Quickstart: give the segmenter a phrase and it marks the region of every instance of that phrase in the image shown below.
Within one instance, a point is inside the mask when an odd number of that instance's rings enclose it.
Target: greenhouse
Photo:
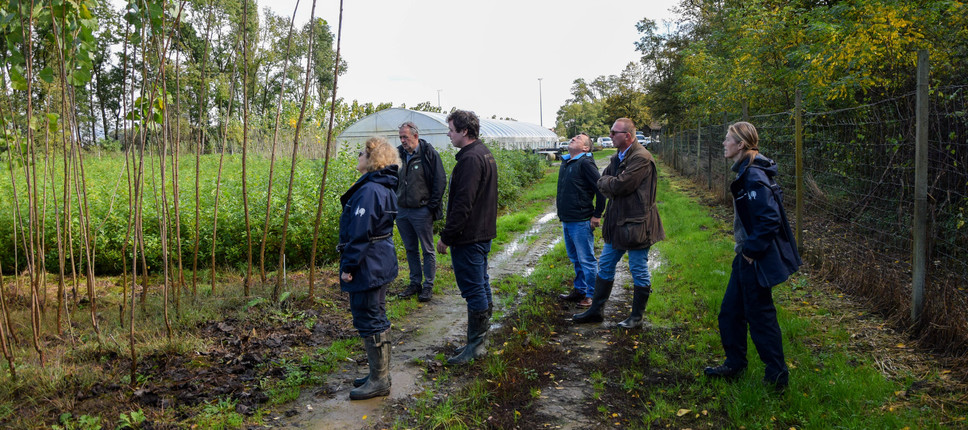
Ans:
[[[360,145],[373,135],[387,138],[394,146],[399,144],[399,126],[409,120],[419,128],[419,137],[438,148],[450,148],[451,142],[447,135],[448,129],[447,114],[430,112],[417,111],[401,108],[389,108],[366,116],[350,126],[336,138],[338,143],[353,146]],[[481,118],[480,139],[488,143],[496,142],[503,149],[534,149],[555,147],[558,138],[555,133],[538,125],[529,123]]]

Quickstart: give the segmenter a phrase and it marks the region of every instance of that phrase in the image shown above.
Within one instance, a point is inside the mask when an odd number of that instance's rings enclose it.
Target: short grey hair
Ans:
[[[397,128],[401,129],[405,128],[409,128],[410,130],[411,135],[416,136],[420,135],[419,134],[419,130],[417,126],[411,121],[408,121],[403,123]]]

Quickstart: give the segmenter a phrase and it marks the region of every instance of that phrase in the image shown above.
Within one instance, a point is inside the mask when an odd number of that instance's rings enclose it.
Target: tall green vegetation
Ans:
[[[806,109],[817,111],[848,107],[889,98],[914,89],[916,49],[927,49],[932,57],[932,81],[942,84],[963,83],[968,76],[968,5],[961,1],[939,0],[916,2],[899,2],[887,0],[831,1],[804,0],[791,2],[761,0],[739,1],[683,1],[679,6],[680,18],[664,32],[655,21],[645,18],[636,25],[642,37],[636,43],[646,69],[647,100],[653,115],[674,124],[706,119],[716,112],[773,113],[792,109],[796,89],[802,90]]]
[[[571,88],[571,98],[557,111],[556,132],[563,136],[573,136],[583,131],[591,136],[608,135],[609,128],[616,119],[624,117],[632,119],[639,130],[648,130],[648,126],[653,122],[653,117],[647,107],[644,76],[646,72],[640,64],[629,63],[620,75],[599,76],[590,83],[581,77],[575,80]]]

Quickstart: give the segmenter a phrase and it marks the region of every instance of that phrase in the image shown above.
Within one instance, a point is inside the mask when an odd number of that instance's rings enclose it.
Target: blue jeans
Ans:
[[[634,287],[651,287],[651,277],[648,265],[648,256],[649,248],[624,251],[613,248],[609,243],[605,243],[599,258],[598,272],[598,276],[604,280],[609,281],[614,280],[616,266],[626,252],[628,253],[629,269],[633,279],[633,283]]]
[[[463,245],[455,245],[451,247],[452,263],[457,285],[461,292],[461,296],[466,300],[468,311],[483,311],[488,309],[492,302],[492,296],[489,281],[487,257],[491,247],[491,240]]]
[[[385,331],[390,328],[390,323],[386,315],[386,295],[388,284],[365,291],[354,293],[349,293],[350,310],[353,318],[353,324],[362,338],[368,337]]]
[[[597,263],[594,252],[594,239],[593,230],[590,225],[590,220],[575,222],[563,222],[564,241],[569,260],[573,263],[575,272],[574,288],[583,293],[587,297],[592,297],[594,292],[595,280],[598,273]]]
[[[753,265],[745,261],[741,255],[737,254],[733,262],[729,281],[723,299],[718,319],[721,339],[726,357],[725,365],[733,369],[744,369],[747,365],[747,329],[759,355],[765,366],[765,375],[767,380],[773,381],[789,372],[784,360],[781,332],[778,322],[776,309],[772,297],[772,288],[759,286]]]
[[[433,240],[433,221],[432,214],[427,206],[419,208],[399,208],[396,220],[398,230],[405,248],[410,273],[409,277],[410,285],[421,285],[425,287],[432,287],[434,282],[436,269],[435,244]],[[422,250],[423,263],[421,266],[421,251]]]

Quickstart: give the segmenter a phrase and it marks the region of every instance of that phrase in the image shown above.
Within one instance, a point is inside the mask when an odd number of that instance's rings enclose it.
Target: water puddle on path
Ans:
[[[561,231],[558,223],[549,223],[557,218],[556,211],[550,211],[538,218],[529,230],[519,236],[498,253],[491,258],[489,263],[489,273],[493,279],[503,276],[515,274],[527,277],[532,273],[537,262],[541,257],[552,249],[561,239]]]

